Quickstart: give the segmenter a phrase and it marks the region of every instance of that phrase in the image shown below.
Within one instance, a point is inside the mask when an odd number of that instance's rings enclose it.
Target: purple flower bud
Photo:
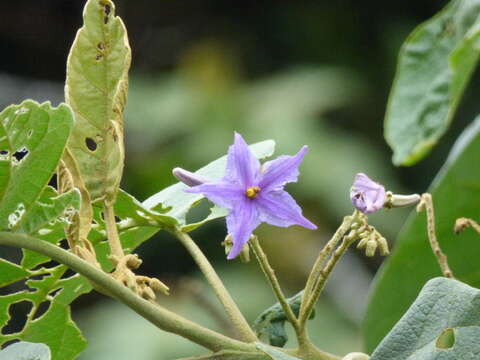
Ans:
[[[386,194],[384,186],[372,180],[366,175],[362,173],[356,174],[354,183],[351,189],[350,196],[352,202],[356,209],[365,214],[369,214],[377,211],[383,208],[386,198]]]
[[[177,167],[172,170],[172,174],[181,182],[190,187],[200,185],[209,181],[208,179],[202,176]]]

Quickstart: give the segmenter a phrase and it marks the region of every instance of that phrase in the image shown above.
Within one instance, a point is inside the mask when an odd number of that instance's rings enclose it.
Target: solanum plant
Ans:
[[[480,251],[477,201],[480,197],[480,120],[476,120],[459,139],[446,163],[427,194],[396,195],[361,172],[354,178],[350,193],[353,214],[344,217],[331,239],[320,249],[302,292],[287,298],[254,229],[262,222],[278,227],[301,226],[315,231],[316,225],[304,216],[299,205],[284,189],[285,184],[298,181],[301,163],[308,150],[306,145],[296,154],[263,161],[274,153],[275,141],[267,140],[249,146],[237,132],[227,154],[193,173],[178,167],[172,170],[179,182],[141,202],[119,188],[125,159],[123,114],[126,104],[131,53],[127,32],[111,0],[87,0],[83,16],[84,22],[74,41],[68,59],[64,103],[54,106],[29,100],[8,107],[0,113],[0,244],[23,249],[23,256],[19,265],[0,258],[0,287],[24,280],[26,289],[0,296],[0,327],[5,328],[10,318],[10,305],[26,301],[32,306],[23,329],[13,334],[2,330],[0,359],[74,360],[87,344],[70,315],[70,303],[92,290],[120,301],[161,330],[174,333],[204,347],[210,353],[193,359],[355,360],[478,359],[480,355],[480,291],[471,286],[480,285],[477,261]],[[411,33],[400,53],[398,68],[387,111],[384,135],[394,151],[393,162],[398,165],[410,165],[419,161],[446,131],[478,60],[480,49],[480,0],[453,0],[445,9]],[[363,330],[367,353],[354,352],[340,357],[318,348],[309,338],[307,325],[330,274],[347,250],[355,244],[369,256],[390,254],[388,242],[368,220],[369,214],[404,207],[417,206],[399,238],[397,247],[376,278]],[[169,295],[169,287],[162,280],[136,274],[141,261],[134,249],[160,231],[170,232],[188,250],[222,305],[236,336],[231,337],[204,327],[162,307],[162,298]],[[191,231],[214,219],[226,217],[225,248],[228,260],[249,259],[251,251],[269,282],[278,301],[254,319],[246,319],[208,259],[190,236]],[[189,223],[187,213],[205,197],[214,204],[208,217]],[[459,233],[469,227],[476,231],[465,232],[465,245],[457,246],[450,239],[449,232]],[[294,329],[297,347],[287,348],[286,322]],[[48,302],[48,310],[38,316],[43,303]],[[70,268],[76,275],[64,276]]]

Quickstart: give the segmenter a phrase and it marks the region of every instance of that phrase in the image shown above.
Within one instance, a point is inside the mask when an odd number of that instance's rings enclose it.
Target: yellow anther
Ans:
[[[245,193],[248,198],[252,199],[256,197],[260,191],[261,190],[260,187],[256,186],[252,186],[247,189]]]

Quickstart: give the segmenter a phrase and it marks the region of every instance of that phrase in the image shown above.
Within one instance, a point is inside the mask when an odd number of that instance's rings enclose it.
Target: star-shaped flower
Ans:
[[[353,205],[360,211],[365,214],[373,213],[383,208],[386,198],[386,192],[384,186],[372,180],[366,175],[363,173],[356,174],[354,183],[351,189],[350,196]]]
[[[283,189],[288,182],[296,182],[299,174],[298,167],[309,147],[305,146],[294,156],[281,156],[276,159],[265,163],[261,165],[251,152],[240,134],[235,133],[234,144],[230,146],[227,157],[227,163],[225,175],[222,179],[214,182],[207,182],[190,188],[184,191],[195,193],[200,193],[218,206],[228,209],[229,213],[226,219],[228,232],[233,240],[233,246],[227,258],[232,259],[238,255],[256,227],[265,222],[275,226],[286,227],[293,225],[298,225],[311,229],[317,229],[315,225],[303,216],[301,209],[290,195]]]

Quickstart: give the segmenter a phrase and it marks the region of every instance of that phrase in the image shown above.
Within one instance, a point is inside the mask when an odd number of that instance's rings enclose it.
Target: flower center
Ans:
[[[253,199],[257,196],[260,191],[261,190],[259,186],[251,186],[253,187],[249,187],[246,191],[245,194],[249,199]]]

